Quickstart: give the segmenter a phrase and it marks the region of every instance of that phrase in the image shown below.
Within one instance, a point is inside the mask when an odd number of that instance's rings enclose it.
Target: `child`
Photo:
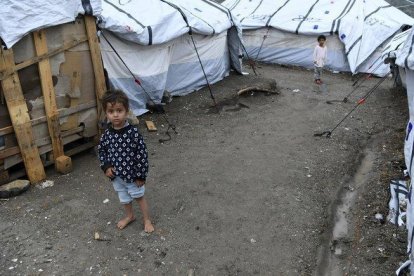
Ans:
[[[324,35],[319,35],[317,39],[318,43],[315,48],[314,51],[313,55],[314,71],[314,77],[315,83],[319,85],[322,84],[321,77],[322,72],[326,61],[327,55],[327,47],[325,46],[326,38]]]
[[[117,223],[117,228],[122,229],[135,220],[132,208],[132,200],[136,200],[142,212],[144,224],[144,231],[148,233],[153,232],[154,228],[149,216],[148,205],[144,197],[145,187],[144,186],[148,171],[148,167],[147,150],[142,137],[139,132],[137,127],[130,125],[127,120],[127,116],[129,108],[129,102],[127,96],[121,91],[116,90],[112,91],[107,91],[102,98],[102,106],[107,118],[110,122],[109,126],[102,135],[98,148],[99,153],[100,165],[106,176],[111,179],[114,189],[118,194],[121,204],[123,204],[127,215]]]

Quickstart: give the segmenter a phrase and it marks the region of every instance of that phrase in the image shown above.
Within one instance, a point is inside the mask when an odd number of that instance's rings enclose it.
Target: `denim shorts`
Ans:
[[[139,187],[134,183],[136,182],[128,183],[127,183],[119,177],[116,177],[112,182],[114,189],[118,194],[119,199],[122,205],[123,204],[127,204],[133,201],[133,199],[140,198],[144,196],[145,190],[145,185]]]

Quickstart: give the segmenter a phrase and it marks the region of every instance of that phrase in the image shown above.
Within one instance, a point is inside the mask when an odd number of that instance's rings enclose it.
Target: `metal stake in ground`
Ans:
[[[357,103],[331,130],[329,130],[319,133],[315,133],[314,135],[315,137],[319,137],[326,136],[326,138],[330,138],[332,134],[348,117],[361,105],[362,105],[371,94],[376,91],[376,90],[384,81],[390,74],[389,72],[388,74],[381,78],[376,85],[367,92],[364,97],[361,98]]]

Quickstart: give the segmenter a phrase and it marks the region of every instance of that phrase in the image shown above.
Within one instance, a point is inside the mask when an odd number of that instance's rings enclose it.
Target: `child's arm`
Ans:
[[[138,184],[143,185],[145,182],[148,172],[148,154],[147,149],[145,143],[141,135],[138,131],[134,133],[134,141],[137,146],[136,149],[136,160],[137,164],[136,165],[137,173],[135,181]]]
[[[316,65],[317,61],[316,60],[317,56],[316,58],[317,52],[317,47],[314,48],[313,57],[313,64]]]
[[[113,167],[109,160],[108,156],[107,155],[107,148],[108,142],[105,133],[101,136],[100,141],[98,147],[98,154],[100,162],[100,166],[101,168],[107,176],[111,178],[114,176],[113,173],[112,169]]]

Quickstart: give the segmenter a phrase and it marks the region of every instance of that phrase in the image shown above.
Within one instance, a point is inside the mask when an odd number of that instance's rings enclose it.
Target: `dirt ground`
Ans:
[[[100,171],[94,151],[73,157],[74,171],[68,175],[57,176],[50,169],[48,179],[54,181],[54,187],[39,189],[34,187],[21,196],[0,202],[0,275],[7,275],[313,275],[335,275],[329,261],[333,243],[341,242],[341,253],[335,255],[343,272],[352,275],[391,275],[406,258],[403,232],[388,224],[382,224],[373,219],[376,212],[387,214],[388,189],[389,179],[400,176],[399,165],[402,161],[402,148],[407,112],[405,91],[391,89],[393,82],[388,79],[329,139],[313,137],[313,133],[332,128],[365,92],[377,82],[376,78],[366,81],[347,103],[326,104],[326,100],[341,99],[352,89],[353,80],[346,74],[325,74],[326,91],[322,91],[312,83],[312,72],[306,70],[261,64],[258,77],[233,75],[214,85],[213,90],[219,102],[242,103],[248,107],[225,106],[221,112],[213,112],[207,89],[174,100],[166,108],[168,117],[177,127],[178,135],[172,134],[172,140],[161,144],[158,140],[165,137],[166,124],[160,115],[148,115],[142,118],[140,125],[150,153],[150,175],[147,182],[146,191],[156,229],[153,235],[145,235],[138,220],[122,231],[116,230],[116,222],[124,213],[111,184]],[[352,185],[356,187],[357,196],[347,217],[349,232],[339,241],[332,241],[336,208]],[[270,79],[277,82],[281,95],[266,96],[258,93],[237,99],[234,92],[243,86],[262,84]],[[363,160],[369,154],[370,165],[357,185],[352,184]],[[143,124],[144,118],[152,118],[160,130],[156,133],[147,132]],[[99,232],[104,241],[94,240],[94,232]]]

